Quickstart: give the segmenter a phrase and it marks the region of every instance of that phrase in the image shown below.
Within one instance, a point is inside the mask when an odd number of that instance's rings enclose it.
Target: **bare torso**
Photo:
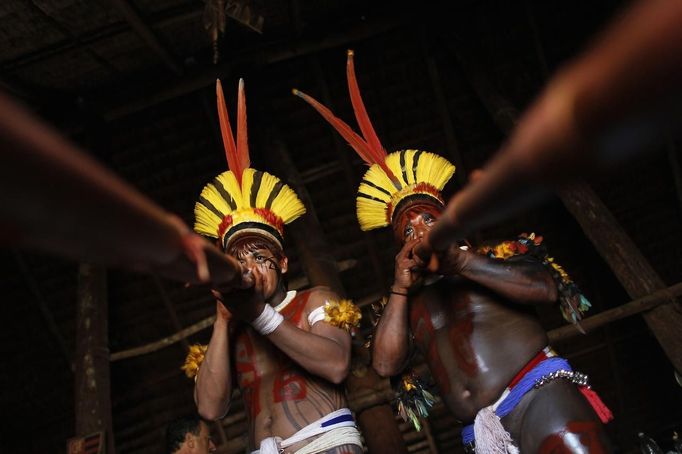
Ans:
[[[545,332],[533,314],[532,307],[509,303],[494,293],[474,283],[462,279],[445,277],[434,283],[423,287],[411,300],[409,319],[411,329],[418,347],[426,359],[444,401],[456,418],[465,422],[472,422],[478,410],[496,401],[513,378],[529,360],[547,345],[548,340]]]
[[[269,341],[256,333],[250,327],[242,326],[237,332],[233,355],[237,376],[237,382],[242,393],[249,421],[249,437],[251,449],[256,449],[262,439],[276,435],[282,438],[287,438],[302,428],[333,411],[346,406],[343,390],[327,381],[310,374],[297,365]],[[298,295],[281,313],[300,328],[309,331],[307,316],[305,295]],[[290,448],[291,453],[308,442],[303,442]]]

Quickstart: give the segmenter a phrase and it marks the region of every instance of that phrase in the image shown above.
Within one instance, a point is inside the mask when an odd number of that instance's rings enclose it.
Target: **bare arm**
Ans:
[[[217,302],[217,315],[212,334],[204,360],[198,372],[194,392],[195,401],[200,415],[204,418],[210,420],[216,420],[222,418],[229,410],[232,391],[232,379],[230,359],[229,324],[229,313],[220,302]]]
[[[301,329],[286,319],[281,325],[266,337],[293,360],[309,372],[337,384],[341,383],[346,377],[350,368],[351,348],[351,338],[348,332],[322,321],[314,324],[310,332]],[[310,295],[307,308],[311,311],[323,305],[329,300],[339,300],[338,296],[329,291],[317,290]]]
[[[502,261],[468,251],[462,250],[455,246],[451,246],[445,253],[441,254],[438,267],[439,273],[447,275],[458,275],[488,288],[516,303],[556,303],[558,295],[557,286],[548,270],[540,263],[535,260],[521,256]]]
[[[284,320],[277,328],[265,337],[275,345],[294,361],[311,373],[337,384],[342,382],[346,378],[350,364],[350,334],[340,329],[323,322],[318,322],[309,332],[299,328],[288,320]],[[250,323],[262,313],[266,305],[263,293],[263,277],[259,270],[254,268],[250,272],[255,280],[252,288],[234,291],[225,295],[225,303],[232,313],[241,320]],[[310,311],[324,304],[329,299],[340,299],[330,291],[316,290],[309,297],[306,309]]]
[[[394,283],[391,288],[392,292],[376,328],[373,338],[372,365],[378,374],[385,377],[397,374],[404,366],[408,356],[409,348],[408,299],[406,295],[411,287],[419,278],[419,274],[415,269],[417,263],[412,254],[412,249],[420,240],[414,240],[406,243],[396,257],[395,274]]]

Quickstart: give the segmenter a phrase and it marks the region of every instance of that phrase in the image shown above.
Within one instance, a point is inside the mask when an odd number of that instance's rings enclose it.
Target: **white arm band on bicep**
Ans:
[[[311,327],[316,323],[320,321],[324,321],[326,316],[325,311],[325,306],[320,306],[312,311],[308,316],[309,327],[310,326]]]
[[[284,317],[271,306],[266,304],[262,313],[254,320],[251,323],[254,329],[262,335],[266,336],[273,332],[284,320]]]

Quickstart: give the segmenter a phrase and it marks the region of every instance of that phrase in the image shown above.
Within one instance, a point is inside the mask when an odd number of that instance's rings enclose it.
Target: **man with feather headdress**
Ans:
[[[563,269],[545,252],[540,235],[525,234],[511,241],[474,248],[464,239],[442,254],[423,261],[414,250],[425,239],[445,207],[441,192],[456,168],[442,157],[425,151],[407,150],[386,153],[370,121],[361,98],[354,71],[353,52],[348,51],[347,76],[351,101],[362,135],[358,134],[323,105],[297,89],[293,92],[314,107],[348,142],[370,167],[361,181],[357,196],[357,216],[362,230],[391,226],[401,250],[396,257],[394,282],[372,340],[372,365],[381,376],[396,376],[409,365],[413,344],[425,359],[444,402],[456,418],[464,423],[463,440],[466,452],[495,453],[604,453],[610,448],[600,420],[607,421],[613,416],[588,385],[586,376],[575,371],[549,347],[546,333],[533,312],[533,304],[559,304],[567,321],[578,323],[589,304]],[[417,423],[433,399],[415,380],[413,374],[405,374],[401,380],[399,410]]]
[[[281,453],[311,454],[315,453],[352,454],[363,453],[360,437],[340,386],[349,371],[351,338],[350,331],[359,320],[359,310],[349,302],[340,300],[330,289],[318,287],[299,292],[287,290],[284,278],[288,268],[288,261],[283,249],[284,225],[301,216],[306,211],[295,192],[275,176],[250,167],[247,139],[244,89],[242,80],[239,85],[237,135],[235,143],[229,122],[221,86],[217,83],[219,117],[229,168],[204,187],[195,208],[195,231],[215,239],[224,252],[238,259],[244,271],[243,279],[250,288],[213,291],[217,298],[217,317],[208,347],[193,346],[184,368],[187,374],[196,378],[195,397],[200,415],[211,420],[222,418],[229,409],[234,385],[239,387],[245,404],[249,430],[249,443],[254,453],[268,454]]]

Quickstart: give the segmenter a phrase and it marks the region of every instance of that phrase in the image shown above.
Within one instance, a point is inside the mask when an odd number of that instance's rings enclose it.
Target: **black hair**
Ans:
[[[250,252],[260,249],[265,249],[271,252],[275,258],[279,261],[284,258],[284,253],[282,249],[274,243],[266,239],[253,236],[240,240],[236,240],[229,246],[226,252],[234,257],[238,257],[238,251],[242,250]]]
[[[202,419],[198,416],[190,416],[176,419],[169,423],[166,429],[166,450],[167,454],[173,454],[181,447],[185,439],[187,433],[191,433],[194,435],[200,435]]]

